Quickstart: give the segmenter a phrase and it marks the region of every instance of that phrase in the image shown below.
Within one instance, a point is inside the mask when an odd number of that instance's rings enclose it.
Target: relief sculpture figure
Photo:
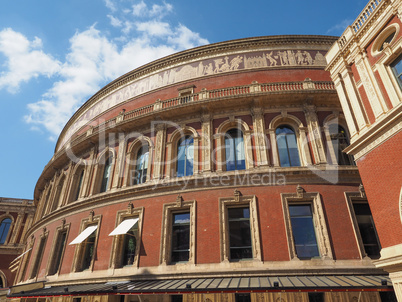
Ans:
[[[288,65],[289,63],[288,64],[288,59],[286,51],[278,51],[278,54],[280,58],[281,64],[282,65]]]
[[[239,68],[240,64],[241,63],[243,59],[239,56],[237,56],[231,60],[230,65],[230,70],[237,70]]]
[[[304,54],[306,57],[305,59],[308,63],[308,65],[313,65],[313,60],[309,52],[305,51],[304,50]]]
[[[300,65],[304,65],[304,57],[300,50],[298,50],[296,54],[297,64]]]
[[[277,65],[277,61],[272,57],[273,51],[272,51],[268,54],[266,54],[266,56],[270,63],[270,66],[275,66]]]

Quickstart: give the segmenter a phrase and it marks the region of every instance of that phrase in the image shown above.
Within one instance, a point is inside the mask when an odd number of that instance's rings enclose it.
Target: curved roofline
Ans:
[[[152,72],[169,66],[181,61],[185,58],[190,59],[195,59],[206,55],[207,54],[219,53],[226,49],[227,50],[244,49],[246,46],[251,49],[267,45],[277,44],[308,43],[315,43],[333,45],[339,38],[338,36],[316,35],[275,35],[273,36],[265,36],[244,38],[231,40],[209,44],[189,49],[172,54],[150,62],[143,65],[126,73],[104,86],[88,99],[71,117],[65,125],[59,135],[55,147],[54,154],[58,151],[61,138],[63,138],[66,131],[78,117],[90,107],[99,99],[103,96],[114,90],[120,86]]]

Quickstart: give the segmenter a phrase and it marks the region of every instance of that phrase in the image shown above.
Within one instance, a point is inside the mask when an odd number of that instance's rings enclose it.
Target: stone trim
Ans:
[[[289,255],[291,260],[299,260],[296,253],[289,211],[289,204],[310,204],[312,209],[313,219],[320,256],[324,260],[329,259],[333,259],[333,256],[328,232],[326,224],[324,212],[320,194],[317,192],[306,193],[302,187],[297,186],[296,193],[281,193],[281,196],[287,237],[289,249]]]
[[[53,240],[50,252],[49,256],[50,255],[51,255],[46,268],[46,275],[49,275],[49,272],[51,269],[55,264],[55,257],[56,249],[60,236],[62,232],[66,232],[66,240],[62,251],[61,260],[61,264],[63,259],[66,247],[68,244],[68,237],[71,223],[67,224],[65,223],[65,219],[62,219],[61,224],[61,225],[56,228],[54,232]],[[59,267],[54,274],[55,275],[59,275],[59,270],[60,272],[61,265],[59,266]]]
[[[94,245],[94,254],[93,258],[89,267],[89,271],[93,272],[94,262],[96,259],[97,248],[102,217],[102,215],[95,215],[93,210],[89,213],[89,217],[81,220],[81,224],[78,232],[76,236],[89,226],[97,224],[96,235],[96,239]],[[80,272],[81,270],[83,258],[83,254],[85,250],[85,242],[76,245],[72,263],[71,272],[75,273],[76,272]]]
[[[14,217],[7,212],[6,213],[0,216],[0,225],[4,219],[9,218],[11,219],[11,222],[10,227],[7,234],[6,239],[3,245],[7,245],[9,242],[13,232],[15,231],[15,222]]]
[[[33,259],[31,266],[30,276],[29,279],[37,279],[40,272],[40,269],[45,249],[46,249],[46,245],[49,233],[45,226],[42,230],[42,232],[39,236],[38,240],[38,244],[36,248],[35,253],[32,259]],[[40,252],[41,243],[44,242],[43,244],[43,248]]]
[[[355,236],[357,246],[358,246],[359,253],[361,258],[364,259],[362,258],[370,259],[366,253],[365,251],[363,242],[361,237],[357,220],[354,212],[353,205],[354,201],[368,203],[364,191],[360,191],[362,192],[345,192],[345,197],[349,213]]]
[[[257,199],[255,195],[246,196],[242,196],[240,191],[236,189],[233,197],[227,197],[219,198],[219,215],[220,237],[220,244],[221,262],[230,262],[230,250],[229,234],[228,217],[227,208],[231,207],[244,206],[249,206],[250,212],[250,229],[252,245],[253,257],[252,261],[262,261],[261,249],[260,236],[258,216],[258,212]]]
[[[195,256],[196,234],[196,200],[186,201],[182,199],[181,195],[178,195],[175,203],[164,204],[163,211],[161,237],[160,260],[160,265],[167,265],[171,264],[171,252],[172,230],[172,214],[182,212],[186,210],[190,212],[190,247],[189,258],[188,262],[176,264],[177,265],[182,265],[195,264]]]
[[[138,235],[136,238],[137,242],[134,259],[132,267],[139,267],[139,256],[141,248],[142,227],[143,221],[144,211],[144,207],[133,208],[135,207],[130,201],[126,210],[117,211],[116,218],[115,228],[122,222],[126,219],[139,217],[138,224]],[[124,244],[125,234],[113,236],[113,240],[111,253],[109,265],[110,268],[115,269],[123,268],[121,265],[122,250]]]

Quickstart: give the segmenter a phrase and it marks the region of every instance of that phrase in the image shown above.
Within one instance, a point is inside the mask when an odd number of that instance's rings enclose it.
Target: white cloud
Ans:
[[[328,29],[326,33],[329,34],[340,35],[345,31],[348,26],[352,24],[353,20],[351,19],[345,19],[343,20],[329,29]]]
[[[0,74],[0,89],[6,88],[11,93],[17,93],[21,84],[39,76],[45,76],[50,77],[59,71],[61,63],[48,54],[46,54],[41,50],[42,46],[42,41],[36,37],[33,41],[29,41],[25,36],[9,28],[1,31],[0,34],[0,51],[6,58],[5,62],[3,65],[7,71],[1,69]]]
[[[169,35],[172,33],[169,24],[165,22],[161,22],[154,20],[147,22],[141,22],[136,23],[136,27],[138,31],[144,32],[149,35],[152,36],[162,36]]]
[[[29,114],[25,116],[25,121],[32,127],[45,129],[51,133],[51,139],[55,139],[74,112],[93,94],[108,82],[133,69],[158,58],[192,47],[209,43],[206,39],[201,38],[199,34],[192,31],[185,26],[180,24],[176,26],[167,21],[162,21],[163,14],[173,10],[171,4],[153,5],[150,10],[143,0],[134,6],[128,15],[126,7],[117,7],[118,2],[113,3],[109,0],[105,2],[111,10],[111,14],[107,16],[115,29],[120,29],[122,33],[118,36],[111,36],[109,31],[103,32],[94,25],[84,31],[78,32],[70,39],[70,48],[63,64],[58,63],[57,78],[51,88],[43,94],[41,100],[28,105]],[[141,14],[140,20],[133,18],[133,14]],[[29,45],[28,40],[24,43]],[[36,41],[39,46],[40,41]]]

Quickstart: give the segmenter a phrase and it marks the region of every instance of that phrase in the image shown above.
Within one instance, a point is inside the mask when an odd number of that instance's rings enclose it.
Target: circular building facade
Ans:
[[[378,257],[381,248],[357,169],[352,158],[341,151],[349,145],[349,134],[335,88],[327,71],[324,55],[337,38],[322,36],[276,36],[236,40],[204,46],[174,54],[143,66],[124,75],[101,89],[72,116],[59,137],[54,155],[38,180],[34,195],[37,210],[33,225],[26,234],[27,246],[9,297],[29,302],[47,298],[62,301],[183,301],[349,301],[359,296],[368,301],[381,301],[392,289],[388,276],[371,263]]]

